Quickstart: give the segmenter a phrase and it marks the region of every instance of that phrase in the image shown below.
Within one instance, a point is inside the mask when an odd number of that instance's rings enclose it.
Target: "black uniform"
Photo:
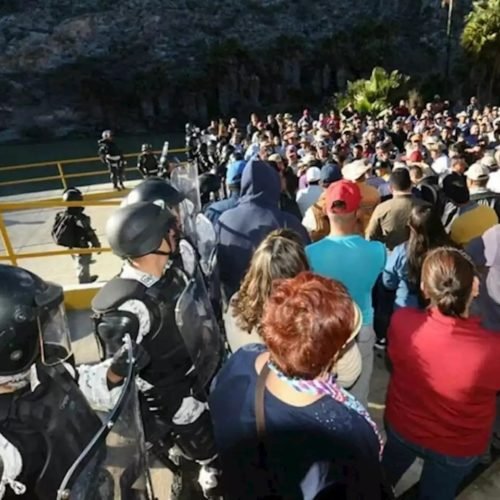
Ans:
[[[175,305],[186,284],[183,274],[173,266],[166,273],[163,278],[150,286],[147,280],[140,281],[116,276],[102,288],[92,302],[98,335],[102,342],[107,357],[111,356],[119,348],[123,334],[128,331],[135,341],[140,333],[140,318],[134,314],[118,309],[129,300],[136,300],[142,302],[148,310],[150,321],[150,330],[142,337],[141,345],[151,357],[151,362],[139,375],[152,387],[144,392],[143,406],[150,411],[143,412],[147,440],[154,443],[164,442],[169,448],[174,441],[188,457],[195,460],[208,460],[216,454],[212,437],[208,411],[203,412],[199,419],[177,425],[174,418],[185,398],[193,397],[196,401],[205,404],[204,388],[198,386],[191,358],[177,327],[175,319]]]
[[[5,499],[54,500],[57,489],[69,468],[86,447],[100,427],[101,423],[80,391],[75,381],[63,365],[48,367],[37,365],[37,375],[40,383],[33,391],[28,387],[15,393],[0,394],[0,432],[21,454],[23,464],[22,473],[15,479],[27,487],[25,495],[17,496],[8,488]]]
[[[158,161],[156,157],[153,153],[149,152],[142,152],[138,157],[137,167],[140,172],[143,176],[145,178],[158,176],[159,170],[159,166]]]
[[[67,471],[87,446],[101,426],[100,420],[90,407],[84,395],[80,390],[72,375],[75,371],[70,364],[69,352],[65,349],[69,341],[64,312],[62,287],[42,280],[37,276],[21,268],[0,265],[0,382],[3,390],[0,395],[0,467],[4,476],[0,489],[5,485],[5,498],[23,498],[31,500],[53,500]]]
[[[115,189],[124,189],[124,162],[122,153],[114,141],[110,139],[102,139],[98,141],[98,154],[104,164],[106,164],[109,170],[111,181]]]
[[[212,480],[204,481],[205,477],[213,477],[217,475],[212,464],[216,458],[214,439],[205,392],[206,387],[215,371],[212,364],[202,357],[207,352],[217,361],[215,350],[198,348],[198,339],[203,345],[207,332],[214,333],[212,317],[208,317],[204,323],[186,327],[193,316],[204,318],[202,306],[180,316],[181,305],[193,303],[188,292],[192,283],[197,283],[176,264],[176,236],[177,220],[173,213],[156,203],[139,201],[122,207],[111,215],[106,228],[108,241],[115,254],[128,260],[147,255],[169,256],[163,265],[170,264],[161,277],[151,275],[126,261],[119,276],[115,277],[102,288],[92,302],[97,335],[102,345],[105,357],[111,357],[120,346],[123,335],[127,333],[149,354],[150,363],[137,373],[143,381],[141,406],[146,436],[157,456],[171,467],[166,459],[173,444],[188,460],[200,463],[202,468],[201,483],[204,490],[212,488]],[[186,341],[186,336],[194,337],[196,348],[193,356],[193,344]],[[206,290],[201,283],[199,290],[208,302]],[[154,184],[166,182],[158,179]],[[152,179],[144,182],[153,183]]]

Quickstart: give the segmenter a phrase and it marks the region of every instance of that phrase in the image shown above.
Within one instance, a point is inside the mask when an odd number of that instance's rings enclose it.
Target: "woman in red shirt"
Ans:
[[[423,264],[421,290],[430,303],[428,310],[401,308],[393,314],[388,334],[388,354],[393,367],[386,404],[387,443],[384,452],[383,462],[391,482],[394,486],[417,457],[424,459],[419,498],[429,500],[451,500],[465,477],[475,466],[479,457],[487,448],[495,414],[495,397],[500,388],[500,337],[481,327],[480,317],[469,317],[469,310],[472,300],[478,293],[479,284],[472,261],[462,251],[451,248],[439,248],[429,252]]]

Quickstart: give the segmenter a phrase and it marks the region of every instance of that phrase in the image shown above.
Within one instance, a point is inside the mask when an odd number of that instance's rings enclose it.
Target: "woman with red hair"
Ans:
[[[378,499],[381,495],[380,467],[379,462],[380,440],[376,427],[362,405],[336,383],[330,371],[355,326],[356,320],[355,306],[345,287],[338,282],[303,271],[296,278],[274,281],[272,293],[265,304],[261,330],[265,345],[249,345],[237,351],[219,373],[210,401],[216,439],[224,470],[225,492],[230,499],[282,498],[291,499],[314,499],[321,495],[336,494],[335,498]]]

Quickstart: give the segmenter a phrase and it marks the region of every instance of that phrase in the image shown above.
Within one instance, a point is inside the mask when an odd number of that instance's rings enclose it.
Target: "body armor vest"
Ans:
[[[21,443],[30,443],[34,436],[40,436],[44,444],[43,454],[39,450],[19,449],[21,455],[28,456],[28,462],[33,453],[37,453],[41,463],[32,467],[40,470],[35,485],[27,484],[28,490],[34,492],[39,500],[54,500],[57,490],[67,471],[90,442],[101,426],[101,422],[92,409],[75,381],[63,365],[50,366],[37,365],[37,374],[40,382],[33,391],[21,391],[12,395],[7,404],[0,405],[0,432],[15,445]]]

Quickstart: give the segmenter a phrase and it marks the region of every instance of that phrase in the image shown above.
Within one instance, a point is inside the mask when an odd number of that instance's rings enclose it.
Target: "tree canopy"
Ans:
[[[494,86],[497,79],[500,74],[500,0],[480,0],[474,2],[472,10],[466,17],[466,22],[461,40],[462,45],[467,53],[479,64],[485,69],[486,76],[489,80],[489,98],[492,97]]]
[[[349,81],[345,92],[336,94],[335,99],[339,108],[343,108],[351,103],[356,111],[363,114],[377,115],[389,107],[390,105],[391,94],[398,89],[409,80],[409,77],[403,75],[397,71],[388,72],[383,68],[379,67],[375,67],[372,71],[370,78],[357,80],[353,82]]]

